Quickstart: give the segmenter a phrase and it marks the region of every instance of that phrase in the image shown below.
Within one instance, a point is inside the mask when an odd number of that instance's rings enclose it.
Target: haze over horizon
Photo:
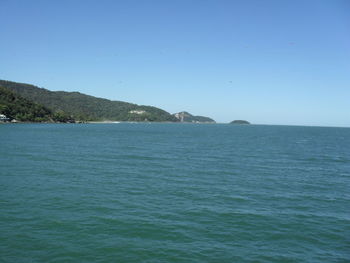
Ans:
[[[0,79],[28,83],[51,90],[77,91],[99,97],[159,107],[171,113],[184,111],[213,118],[218,122],[229,122],[235,119],[244,119],[257,124],[314,125],[325,126],[350,126],[349,110],[350,86],[350,2],[344,0],[270,1],[159,1],[16,1],[0,0],[0,51]]]

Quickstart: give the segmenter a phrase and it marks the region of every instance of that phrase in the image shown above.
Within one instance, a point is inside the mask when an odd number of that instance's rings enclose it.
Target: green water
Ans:
[[[0,262],[286,262],[350,262],[350,129],[311,127],[160,124],[36,124],[0,125]]]

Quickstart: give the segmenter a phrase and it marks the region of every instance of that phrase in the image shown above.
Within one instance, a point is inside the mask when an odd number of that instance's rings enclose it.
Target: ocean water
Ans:
[[[30,124],[0,125],[0,262],[260,262],[350,262],[350,128],[336,128],[246,125],[242,126],[218,124],[214,125],[121,123],[117,124]]]

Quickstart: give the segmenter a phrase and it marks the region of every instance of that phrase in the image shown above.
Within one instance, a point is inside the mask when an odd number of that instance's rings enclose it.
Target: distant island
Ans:
[[[237,124],[242,125],[243,124],[244,125],[249,124],[251,123],[245,120],[235,120],[229,123],[232,124]]]
[[[202,116],[195,116],[185,111],[181,112],[173,114],[180,122],[197,123],[214,123],[216,122],[212,119],[208,117]]]

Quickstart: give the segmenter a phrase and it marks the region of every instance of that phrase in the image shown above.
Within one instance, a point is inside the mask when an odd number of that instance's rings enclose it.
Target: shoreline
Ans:
[[[315,126],[307,125],[293,125],[287,124],[289,125],[283,124],[260,124],[238,125],[233,125],[229,123],[201,123],[179,122],[143,122],[123,121],[88,121],[84,122],[69,123],[59,122],[0,122],[0,126],[3,125],[7,125],[14,124],[12,125],[23,124],[123,124],[127,123],[134,124],[178,124],[191,125],[196,124],[203,125],[210,125],[227,125],[236,127],[240,127],[245,126],[243,127],[258,126],[275,126],[288,127],[286,126],[295,127],[307,127],[314,128],[312,127],[325,128],[340,128],[349,129],[350,127],[346,126],[323,126],[313,125]]]

